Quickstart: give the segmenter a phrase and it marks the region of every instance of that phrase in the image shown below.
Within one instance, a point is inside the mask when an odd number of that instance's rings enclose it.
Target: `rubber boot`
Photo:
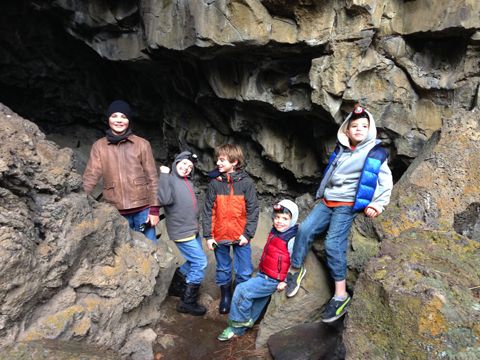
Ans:
[[[186,289],[180,301],[177,305],[177,311],[183,313],[188,313],[195,316],[200,316],[206,314],[206,308],[198,303],[197,301],[199,293],[200,284],[187,284]]]
[[[232,297],[231,284],[227,284],[225,285],[221,285],[220,287],[221,293],[221,297],[219,305],[219,313],[222,314],[227,314],[230,312],[230,308]]]
[[[172,281],[168,290],[168,294],[171,296],[178,297],[182,297],[185,291],[187,285],[186,282],[186,276],[181,273],[180,268],[177,268],[172,279]]]

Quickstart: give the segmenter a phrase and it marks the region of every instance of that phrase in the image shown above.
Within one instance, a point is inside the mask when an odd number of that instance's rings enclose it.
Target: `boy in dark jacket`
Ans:
[[[287,275],[290,264],[290,256],[298,226],[296,224],[298,217],[298,207],[292,200],[283,200],[274,205],[273,222],[273,226],[270,232],[260,260],[259,271],[256,276],[238,285],[235,290],[233,297],[231,309],[228,321],[228,327],[216,338],[221,341],[226,341],[235,336],[242,336],[248,328],[251,328],[259,317],[270,297],[276,291],[281,291],[285,289],[286,285],[285,279]]]
[[[207,192],[202,216],[203,230],[203,235],[207,242],[208,250],[215,250],[216,266],[216,282],[221,288],[221,298],[218,311],[223,315],[230,312],[232,277],[232,260],[229,249],[233,249],[234,260],[235,282],[239,284],[251,278],[253,270],[250,241],[254,236],[258,222],[259,210],[256,193],[253,181],[242,168],[244,161],[243,153],[239,145],[225,144],[216,149],[215,154],[220,175],[210,182]]]
[[[197,160],[197,156],[185,150],[177,156],[172,165],[172,174],[167,166],[161,166],[158,189],[158,197],[160,202],[164,207],[167,231],[171,240],[173,240],[180,252],[186,260],[184,264],[176,270],[169,293],[174,296],[180,296],[181,300],[177,306],[177,311],[198,316],[205,314],[206,308],[197,302],[200,285],[204,278],[204,274],[207,263],[207,259],[202,247],[201,239],[199,235],[198,212],[198,206],[191,177],[193,173],[194,165]]]

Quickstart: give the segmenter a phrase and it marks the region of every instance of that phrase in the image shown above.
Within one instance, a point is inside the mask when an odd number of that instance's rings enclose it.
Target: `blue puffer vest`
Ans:
[[[353,212],[361,211],[366,208],[373,198],[377,184],[378,176],[381,166],[388,157],[388,153],[386,149],[382,148],[381,144],[377,143],[368,153],[361,173],[353,207]],[[338,144],[331,155],[323,176],[327,176],[329,169],[336,159],[339,154],[341,154],[342,150]],[[320,190],[321,186],[320,187],[316,197],[322,196],[323,191]]]

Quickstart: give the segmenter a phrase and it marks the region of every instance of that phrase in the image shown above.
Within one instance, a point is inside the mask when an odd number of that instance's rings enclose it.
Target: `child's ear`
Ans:
[[[238,164],[238,160],[236,160],[232,162],[233,167],[236,168]]]

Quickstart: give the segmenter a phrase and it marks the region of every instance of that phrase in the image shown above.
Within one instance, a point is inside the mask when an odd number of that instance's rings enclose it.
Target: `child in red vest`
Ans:
[[[260,260],[259,269],[257,276],[237,285],[233,297],[228,322],[228,327],[216,338],[221,341],[226,341],[235,336],[240,336],[244,334],[247,329],[251,328],[259,317],[272,294],[276,291],[283,291],[287,285],[285,281],[290,265],[290,256],[298,226],[296,224],[298,217],[298,207],[292,200],[283,200],[273,206],[273,226],[270,232]]]

